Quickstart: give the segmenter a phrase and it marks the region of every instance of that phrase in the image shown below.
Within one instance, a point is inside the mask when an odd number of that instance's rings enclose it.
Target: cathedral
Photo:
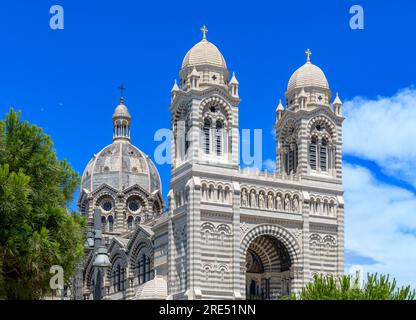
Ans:
[[[316,274],[339,276],[344,272],[344,209],[342,181],[342,104],[337,94],[334,100],[327,80],[322,70],[311,62],[311,51],[306,50],[306,61],[289,79],[284,101],[279,103],[276,110],[276,172],[261,171],[241,167],[239,151],[239,83],[234,73],[230,75],[225,59],[217,47],[207,39],[207,29],[203,26],[201,41],[194,45],[184,57],[178,78],[171,91],[171,177],[166,204],[162,195],[162,184],[157,168],[148,155],[132,144],[130,136],[132,117],[122,97],[113,114],[113,142],[94,155],[84,170],[78,203],[81,214],[87,217],[91,224],[99,225],[101,240],[110,265],[102,271],[92,262],[100,251],[88,250],[79,273],[79,298],[84,299],[126,299],[133,300],[156,299],[274,299],[297,292]]]

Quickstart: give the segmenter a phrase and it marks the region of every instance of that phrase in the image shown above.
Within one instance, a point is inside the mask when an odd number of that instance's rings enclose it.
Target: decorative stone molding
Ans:
[[[295,191],[296,192],[291,192],[280,190],[277,191],[273,190],[269,190],[261,188],[252,188],[245,186],[241,186],[241,208],[249,208],[285,212],[298,213],[302,211],[302,193]]]

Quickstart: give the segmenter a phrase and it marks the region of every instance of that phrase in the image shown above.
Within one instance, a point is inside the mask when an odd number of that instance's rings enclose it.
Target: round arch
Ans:
[[[307,125],[307,133],[310,137],[312,130],[314,126],[318,124],[322,124],[326,126],[327,127],[329,132],[328,132],[332,141],[336,141],[337,137],[337,133],[336,126],[333,121],[326,116],[322,115],[320,115],[314,117],[310,119]]]
[[[278,225],[265,224],[261,224],[253,228],[245,234],[241,241],[240,250],[241,257],[244,257],[249,246],[252,241],[260,236],[266,235],[274,237],[281,241],[288,251],[290,257],[294,265],[298,266],[300,263],[300,247],[294,235],[287,230],[283,227]]]
[[[199,119],[202,120],[203,118],[204,110],[207,106],[212,105],[216,105],[222,109],[224,113],[224,115],[226,119],[223,119],[226,121],[227,125],[231,125],[232,123],[232,109],[230,105],[221,97],[216,95],[205,98],[201,101],[199,109]]]
[[[299,243],[294,235],[282,226],[271,224],[261,224],[248,231],[243,237],[240,243],[241,267],[241,272],[244,276],[246,287],[246,294],[252,298],[253,293],[251,288],[254,283],[253,279],[255,279],[257,289],[254,295],[254,300],[259,298],[259,291],[261,294],[261,299],[274,299],[279,296],[288,294],[296,289],[297,273],[301,265],[301,255]],[[257,255],[260,267],[253,269],[250,263],[250,258]]]

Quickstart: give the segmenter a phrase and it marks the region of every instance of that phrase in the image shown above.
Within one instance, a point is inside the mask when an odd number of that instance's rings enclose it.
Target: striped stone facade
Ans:
[[[179,85],[175,82],[171,95],[171,176],[167,212],[159,214],[163,204],[159,191],[146,193],[138,184],[123,193],[107,186],[102,187],[117,198],[116,212],[128,212],[126,200],[132,192],[142,201],[145,215],[143,221],[130,230],[126,226],[126,215],[118,216],[117,225],[119,232],[109,237],[107,245],[112,266],[104,276],[105,299],[275,299],[298,291],[316,274],[339,276],[344,272],[344,208],[342,182],[342,116],[339,96],[330,104],[332,94],[324,74],[319,68],[311,64],[309,49],[306,64],[297,70],[291,78],[285,96],[285,107],[280,103],[276,111],[276,169],[272,172],[240,167],[239,111],[238,82],[234,74],[228,83],[229,74],[224,59],[218,49],[206,40],[204,27],[204,38],[188,52],[180,70]],[[93,255],[87,257],[84,275],[84,297],[92,298],[97,274],[92,265]],[[93,191],[90,196],[82,193],[80,203],[85,203],[85,210],[93,211]]]
[[[171,205],[170,215],[171,231],[186,230],[186,243],[174,241],[169,245],[171,254],[168,278],[168,297],[172,299],[236,299],[253,298],[273,299],[298,291],[317,273],[337,276],[343,273],[344,263],[344,209],[342,183],[342,125],[341,104],[338,96],[333,106],[330,102],[332,94],[324,74],[319,68],[311,64],[309,49],[306,64],[297,70],[290,80],[286,94],[286,107],[279,106],[276,115],[276,171],[268,172],[240,168],[238,112],[240,99],[230,85],[239,86],[234,74],[230,83],[210,83],[210,79],[205,76],[210,67],[209,58],[207,63],[195,65],[184,63],[180,72],[180,84],[186,84],[172,88],[171,118],[172,130],[172,163],[169,201]],[[195,76],[199,72],[204,74],[204,81],[188,82],[187,77]],[[212,71],[228,74],[224,61],[223,71],[216,66]],[[186,274],[185,288],[179,277]],[[187,138],[191,143],[181,145]],[[198,52],[200,58],[204,53]]]

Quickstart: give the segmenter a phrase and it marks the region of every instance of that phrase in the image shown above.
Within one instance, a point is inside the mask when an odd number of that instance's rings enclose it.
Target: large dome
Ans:
[[[203,39],[195,45],[189,50],[184,59],[182,63],[182,69],[188,67],[192,66],[205,65],[211,65],[224,68],[227,68],[225,60],[223,56],[216,46],[207,40]]]
[[[309,87],[317,87],[327,89],[329,89],[329,85],[325,75],[321,69],[317,66],[313,64],[308,60],[306,63],[295,71],[291,77],[288,83],[287,91],[291,91],[291,90],[300,88]]]
[[[115,141],[102,150],[91,159],[84,171],[81,184],[82,188],[92,192],[102,184],[106,184],[120,191],[137,184],[150,193],[159,190],[161,193],[161,182],[159,174],[155,166],[149,157],[129,142],[123,141]]]

